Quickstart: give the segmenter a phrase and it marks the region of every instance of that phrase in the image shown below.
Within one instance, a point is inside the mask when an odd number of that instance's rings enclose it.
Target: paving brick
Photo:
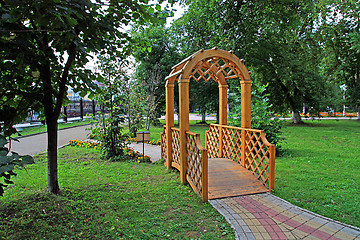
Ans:
[[[247,226],[241,226],[244,232],[246,233],[247,232],[251,232],[250,228]]]
[[[243,219],[239,219],[235,221],[241,226],[243,225],[247,225]]]
[[[307,235],[308,237],[308,234],[296,229],[295,229],[291,231],[294,236],[298,239],[302,239],[306,237]]]
[[[305,211],[300,214],[298,216],[309,219],[310,220],[316,217],[315,216],[315,215],[309,213]]]
[[[321,227],[325,225],[320,223],[310,220],[306,222],[305,225],[312,227],[316,229],[320,228]]]
[[[255,236],[253,235],[255,234],[248,232],[250,233],[245,233],[246,236],[248,240],[256,240]]]
[[[252,219],[252,221],[253,225],[258,226],[262,225],[261,224],[259,220],[257,219]]]
[[[288,209],[288,210],[293,213],[297,215],[302,214],[304,211],[301,209],[297,207],[294,207],[294,206]]]
[[[323,227],[318,228],[318,230],[323,232],[328,233],[331,235],[333,235],[339,231],[339,229],[328,227],[329,222],[328,224],[321,226]]]
[[[289,231],[283,231],[283,232],[287,239],[292,240],[296,239],[296,237]]]
[[[270,237],[269,233],[265,232],[261,232],[261,234],[264,240],[265,239],[271,239],[271,235]]]
[[[286,224],[295,228],[296,228],[301,225],[300,223],[291,219],[288,220],[283,223]]]
[[[328,233],[323,232],[319,230],[316,230],[316,231],[311,234],[311,235],[323,240],[325,240],[329,239],[332,235]]]
[[[298,215],[292,218],[292,219],[298,222],[303,224],[304,223],[308,221],[309,221],[309,219],[301,217],[301,216]]]
[[[267,230],[263,227],[265,226],[256,226],[260,233],[261,232],[267,232]]]
[[[318,238],[310,235],[311,236],[307,236],[303,239],[306,240],[318,240]]]
[[[329,222],[329,220],[319,217],[315,217],[311,220],[313,221],[324,225]]]
[[[355,237],[359,236],[360,232],[360,231],[354,229],[352,228],[346,227],[342,229],[341,228],[341,232],[343,232],[351,236]]]
[[[262,233],[253,233],[253,234],[256,240],[257,239],[258,240],[259,239],[263,239],[262,235],[260,234]]]
[[[296,229],[304,232],[310,234],[314,232],[315,230],[316,232],[316,229],[306,225],[302,225],[296,228]]]
[[[285,211],[280,214],[289,218],[293,218],[297,216],[297,215],[289,211]]]
[[[256,226],[253,225],[249,225],[251,226],[247,226],[250,228],[251,232],[256,233],[254,232],[259,232],[259,231]]]
[[[271,239],[275,240],[279,240],[280,239],[278,235],[274,232],[269,232],[269,234],[271,238]]]

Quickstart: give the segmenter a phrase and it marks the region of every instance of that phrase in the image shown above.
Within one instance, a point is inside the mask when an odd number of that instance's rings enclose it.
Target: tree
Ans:
[[[147,0],[118,1],[84,0],[58,0],[46,1],[38,0],[10,1],[0,0],[0,25],[1,33],[0,42],[1,66],[0,107],[1,117],[0,121],[4,121],[5,133],[9,133],[12,125],[24,118],[30,108],[44,113],[47,126],[48,140],[48,179],[47,188],[49,192],[59,193],[57,158],[57,122],[68,87],[71,87],[83,97],[89,92],[93,92],[97,87],[94,83],[94,74],[84,67],[94,54],[104,54],[109,53],[125,58],[129,39],[128,34],[120,30],[131,22],[143,22],[150,19],[154,19],[160,9],[158,5],[155,9],[147,5]]]
[[[331,81],[339,87],[344,83],[346,86],[346,99],[348,105],[358,112],[358,119],[360,119],[360,34],[360,20],[360,3],[357,1],[346,0],[348,1],[327,1],[321,6],[322,14],[321,36],[323,37],[324,49],[323,68],[324,74]]]
[[[136,68],[135,77],[138,81],[138,84],[142,86],[149,97],[148,102],[148,108],[154,111],[148,111],[149,114],[148,119],[152,121],[158,117],[164,112],[165,100],[165,95],[164,88],[166,83],[165,78],[171,71],[171,67],[178,63],[181,59],[180,52],[174,44],[171,33],[165,24],[152,24],[143,26],[135,25],[132,29],[132,36],[135,41],[142,43],[141,47],[136,46],[133,55],[137,63],[139,63]]]
[[[269,99],[273,106],[274,110],[283,111],[290,109],[294,112],[294,122],[301,122],[300,111],[305,103],[308,109],[319,107],[318,103],[323,96],[324,89],[324,81],[319,73],[319,65],[321,58],[316,22],[318,18],[318,12],[314,1],[272,1],[270,5],[268,1],[236,1],[198,0],[189,2],[188,11],[174,24],[181,39],[180,44],[193,50],[201,48],[211,48],[215,46],[225,49],[233,49],[236,55],[247,60],[245,65],[258,75],[257,81],[261,84],[269,84],[267,90],[270,94]]]

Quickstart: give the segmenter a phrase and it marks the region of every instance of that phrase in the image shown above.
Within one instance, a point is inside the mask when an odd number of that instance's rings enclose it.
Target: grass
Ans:
[[[20,132],[19,130],[20,135],[18,134],[13,134],[12,138],[13,137],[24,136],[39,133],[46,132],[47,130],[47,125],[40,125],[42,126],[36,125],[38,126],[34,126],[23,128]],[[83,121],[76,121],[64,123],[59,123],[58,125],[58,129],[68,128],[69,127],[85,125],[90,123],[90,120],[85,120]]]
[[[345,223],[360,227],[360,122],[355,120],[318,120],[314,121],[306,121],[306,124],[297,126],[287,123],[283,130],[283,135],[287,140],[283,144],[284,156],[276,158],[276,169],[275,190],[274,194],[296,205],[325,216]],[[204,133],[209,127],[205,125],[200,126],[192,122],[190,128],[190,130],[201,134],[201,140],[204,146]],[[160,137],[155,134],[151,136],[155,140]],[[150,129],[151,134],[156,130]]]
[[[18,170],[18,176],[14,178],[16,186],[5,191],[5,197],[0,198],[0,233],[1,239],[234,239],[234,233],[230,226],[220,214],[208,203],[202,203],[200,198],[194,194],[190,187],[180,183],[178,171],[167,171],[162,164],[152,164],[128,162],[105,162],[100,160],[98,150],[75,147],[68,147],[59,150],[59,175],[61,194],[57,195],[46,193],[47,164],[45,155],[36,155],[36,164],[27,167],[27,171]]]
[[[284,145],[285,153],[283,156],[276,159],[276,190],[274,194],[294,204],[327,217],[349,224],[360,227],[360,182],[359,178],[360,170],[360,121],[343,120],[339,121],[324,120],[322,121],[313,121],[303,125],[297,126],[289,125],[284,130],[284,135],[287,141]]]

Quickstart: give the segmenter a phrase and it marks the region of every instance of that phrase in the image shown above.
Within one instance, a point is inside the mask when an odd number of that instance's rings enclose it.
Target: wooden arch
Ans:
[[[227,89],[228,91],[227,79],[240,78],[241,88],[241,128],[251,128],[251,82],[249,73],[244,64],[244,60],[240,60],[232,51],[227,51],[216,48],[207,50],[201,50],[193,54],[176,65],[172,67],[172,71],[166,78],[166,129],[169,129],[166,132],[166,166],[170,170],[172,159],[172,135],[170,129],[174,128],[174,82],[178,80],[179,86],[179,102],[180,148],[180,174],[182,182],[186,182],[185,173],[186,169],[187,147],[186,131],[189,131],[189,83],[191,78],[197,81],[203,79],[206,81],[213,80],[219,83],[219,124],[223,125],[227,125]]]

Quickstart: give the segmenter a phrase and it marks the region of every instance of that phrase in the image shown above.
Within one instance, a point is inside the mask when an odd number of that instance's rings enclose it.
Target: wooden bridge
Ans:
[[[251,129],[251,80],[243,60],[238,59],[231,51],[226,51],[215,48],[208,50],[200,50],[174,66],[170,74],[166,79],[166,125],[161,136],[161,142],[162,158],[166,159],[165,165],[169,169],[173,167],[180,171],[180,180],[184,183],[189,183],[196,193],[200,195],[204,201],[211,199],[264,192],[274,190],[275,168],[275,146],[266,140],[264,131]],[[201,144],[199,134],[189,131],[189,88],[190,78],[196,81],[203,80],[207,81],[213,80],[219,83],[219,124],[212,124],[206,134],[205,149]],[[240,79],[241,91],[241,128],[227,126],[227,96],[228,86],[226,82],[231,79]],[[174,92],[175,80],[179,86],[179,111],[180,115],[179,122],[180,128],[174,128]]]
[[[212,199],[267,192],[274,188],[275,164],[275,146],[267,141],[262,130],[247,129],[215,124],[211,124],[209,129],[206,133],[206,149],[202,147],[200,140],[200,135],[196,133],[187,132],[188,140],[188,152],[186,178],[188,182],[196,193],[205,201]],[[179,139],[179,128],[172,128],[173,143],[172,146],[172,159],[171,166],[181,171]],[[161,135],[162,158],[166,159],[166,125]],[[245,141],[240,141],[245,138]]]

